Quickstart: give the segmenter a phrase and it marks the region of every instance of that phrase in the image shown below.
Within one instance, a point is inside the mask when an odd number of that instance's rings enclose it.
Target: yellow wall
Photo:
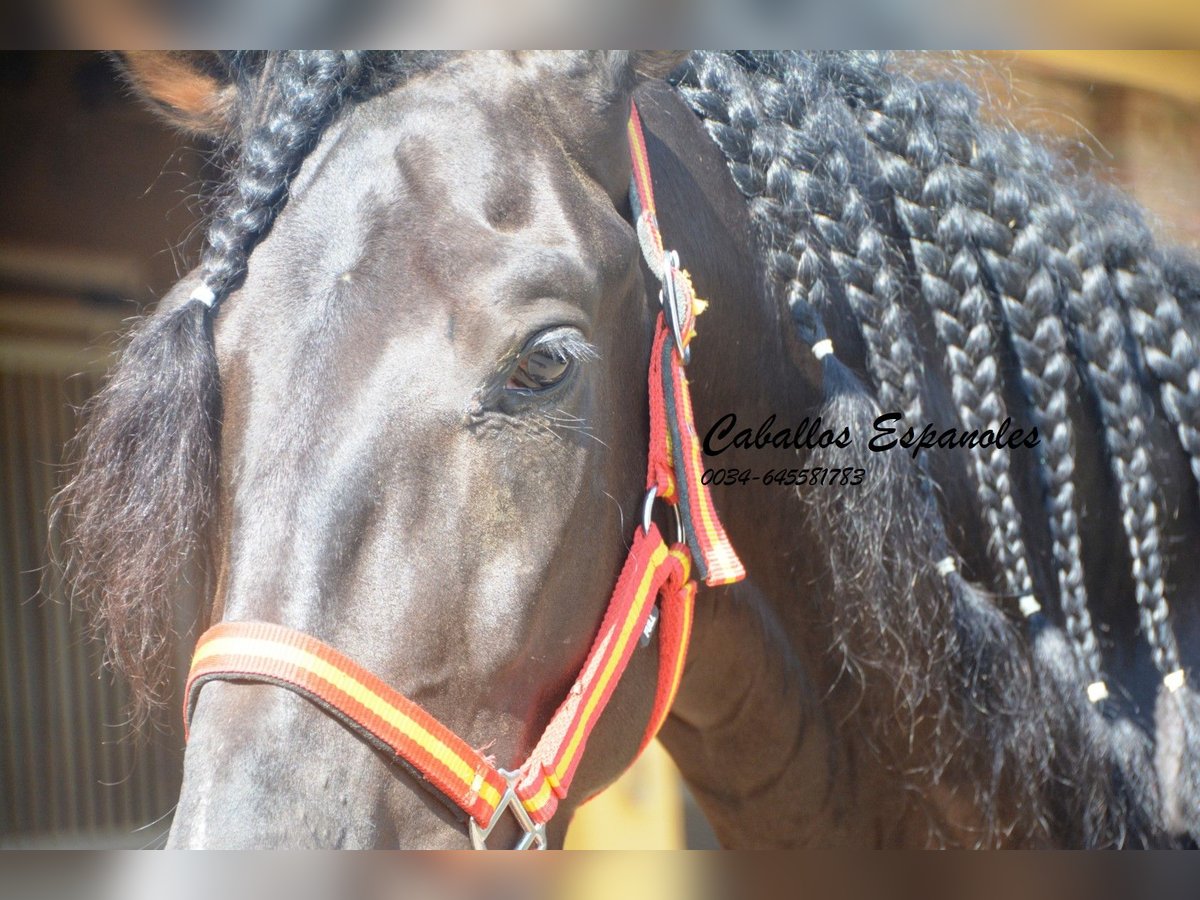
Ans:
[[[676,849],[684,846],[683,800],[677,771],[669,756],[658,742],[654,741],[629,771],[605,792],[580,808],[572,822],[566,840],[566,849],[650,850],[655,849]]]

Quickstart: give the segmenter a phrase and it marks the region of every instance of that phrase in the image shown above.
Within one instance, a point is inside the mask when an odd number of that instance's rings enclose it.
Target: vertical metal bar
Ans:
[[[24,797],[26,834],[40,835],[45,832],[48,819],[42,798],[45,794],[42,776],[36,762],[42,758],[41,750],[45,741],[45,729],[37,714],[38,687],[33,681],[40,670],[34,649],[41,642],[37,640],[38,623],[28,608],[22,573],[29,567],[31,559],[27,530],[28,448],[23,424],[21,396],[25,388],[23,375],[12,376],[10,388],[3,396],[4,416],[7,421],[4,479],[9,499],[9,520],[12,554],[9,561],[10,569],[8,606],[14,611],[14,632],[10,638],[17,663],[17,678],[19,706],[18,742],[22,745],[23,757],[17,764],[17,779],[12,787]]]
[[[19,633],[15,549],[17,515],[12,506],[17,501],[11,490],[14,467],[13,457],[16,452],[12,425],[8,411],[10,406],[9,395],[15,388],[8,373],[0,371],[0,479],[4,489],[0,491],[0,547],[3,557],[0,561],[0,657],[3,705],[0,729],[5,736],[0,748],[0,793],[3,797],[4,818],[0,820],[0,835],[15,837],[27,832],[29,825],[24,773],[21,764],[22,752],[19,736],[24,730],[18,647]]]

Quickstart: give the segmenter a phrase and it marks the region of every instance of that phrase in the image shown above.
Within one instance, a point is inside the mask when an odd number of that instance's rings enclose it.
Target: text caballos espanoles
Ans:
[[[1005,418],[996,429],[972,430],[968,431],[958,428],[940,428],[933,423],[905,427],[901,412],[888,412],[876,418],[867,445],[870,450],[878,452],[890,451],[898,447],[911,452],[915,459],[924,449],[960,449],[995,446],[1001,449],[1034,448],[1041,442],[1036,427],[1026,429],[1013,427],[1010,418]],[[715,422],[704,437],[703,448],[706,455],[716,456],[732,448],[748,450],[773,448],[780,449],[812,450],[834,446],[845,448],[855,441],[849,428],[823,424],[820,416],[813,418],[806,417],[794,426],[776,427],[776,416],[772,413],[755,428],[739,428],[736,413],[726,413]]]

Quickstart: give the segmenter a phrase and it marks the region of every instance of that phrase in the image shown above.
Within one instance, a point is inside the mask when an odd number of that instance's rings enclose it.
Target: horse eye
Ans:
[[[549,388],[560,382],[570,369],[571,359],[561,352],[547,349],[534,349],[520,358],[505,387],[514,390],[537,391]]]

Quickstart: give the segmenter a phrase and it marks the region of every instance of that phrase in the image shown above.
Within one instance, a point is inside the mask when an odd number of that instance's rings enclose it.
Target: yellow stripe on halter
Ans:
[[[636,600],[630,607],[630,613],[623,624],[615,645],[600,676],[594,683],[587,699],[583,713],[579,718],[571,737],[554,770],[554,776],[559,782],[564,778],[572,760],[578,751],[583,735],[587,733],[587,726],[597,703],[618,664],[623,649],[631,638],[641,608],[655,576],[669,554],[666,545],[660,541],[654,549],[641,581],[636,590]]]
[[[648,156],[641,131],[632,115],[627,122],[627,129],[631,150],[631,156],[632,162],[637,171],[637,183],[642,183],[650,187],[652,184]],[[656,215],[655,202],[652,188],[645,191],[639,191],[638,199],[644,212],[648,212],[652,215]]]
[[[533,797],[523,800],[522,803],[526,810],[532,814],[536,814],[551,800],[552,788],[548,776],[543,778],[538,788]]]
[[[306,670],[349,696],[419,745],[424,750],[444,765],[468,788],[475,788],[476,769],[419,724],[356,679],[324,660],[300,648],[275,642],[246,637],[217,637],[198,647],[193,662],[193,667],[212,657],[242,655],[270,659]],[[484,782],[478,789],[480,795],[492,808],[499,804],[501,796],[491,784]]]

